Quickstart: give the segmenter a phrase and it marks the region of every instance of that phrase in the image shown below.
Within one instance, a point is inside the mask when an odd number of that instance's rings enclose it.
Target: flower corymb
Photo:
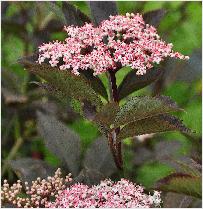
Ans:
[[[125,179],[121,179],[119,182],[114,182],[109,179],[104,180],[99,183],[101,184],[90,186],[79,183],[75,183],[70,186],[67,186],[66,183],[71,183],[73,180],[70,173],[64,179],[62,176],[61,170],[57,169],[54,176],[50,176],[45,179],[37,178],[29,187],[27,182],[25,182],[25,186],[26,196],[22,196],[23,185],[21,181],[19,180],[11,186],[8,184],[7,180],[4,180],[1,193],[1,200],[7,203],[10,203],[19,208],[79,208],[89,208],[87,207],[96,208],[134,208],[132,207],[139,208],[159,207],[161,202],[160,192],[154,190],[154,194],[152,195],[144,193],[144,188],[129,181]]]
[[[173,45],[171,43],[167,44],[165,41],[161,40],[157,32],[156,28],[144,22],[142,15],[138,14],[128,13],[124,16],[119,15],[115,16],[110,16],[110,20],[105,20],[97,27],[87,23],[83,27],[72,26],[64,27],[64,28],[68,35],[64,42],[56,41],[52,43],[44,44],[39,47],[39,56],[38,61],[40,64],[46,60],[48,61],[52,67],[58,66],[62,70],[71,70],[74,74],[79,75],[79,70],[86,70],[90,68],[94,70],[94,76],[110,70],[117,70],[125,66],[129,66],[133,69],[137,70],[136,74],[141,75],[146,74],[147,70],[153,67],[153,64],[158,64],[167,57],[173,57],[181,59],[188,59],[190,58],[172,50]]]
[[[69,207],[76,208],[74,207],[81,208],[87,208],[91,207],[96,208],[142,208],[159,207],[161,202],[160,192],[155,191],[153,195],[148,195],[144,193],[144,189],[140,186],[133,183],[125,179],[121,179],[120,181],[116,182],[106,179],[96,186],[89,187],[83,184],[75,184],[65,190],[56,198],[55,202],[49,202],[45,207],[60,208],[71,208]]]

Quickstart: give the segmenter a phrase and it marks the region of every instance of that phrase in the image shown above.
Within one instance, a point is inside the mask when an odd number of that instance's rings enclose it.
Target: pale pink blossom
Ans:
[[[124,16],[119,15],[115,16],[110,16],[110,20],[104,20],[98,27],[94,27],[92,24],[86,23],[83,27],[73,26],[64,27],[64,28],[68,35],[64,42],[55,41],[51,43],[45,44],[39,47],[39,57],[38,61],[41,65],[47,59],[52,67],[56,66],[63,70],[71,70],[74,74],[79,75],[79,70],[86,70],[90,68],[94,70],[94,76],[110,70],[117,70],[128,65],[133,69],[137,70],[137,75],[142,75],[152,68],[154,64],[158,64],[167,57],[172,57],[180,59],[189,59],[189,57],[185,56],[178,52],[174,52],[172,49],[173,45],[162,40],[158,34],[156,28],[144,22],[142,15],[138,14],[128,13]]]
[[[54,202],[48,202],[46,207],[59,208],[71,208],[69,207],[85,208],[89,207],[96,208],[142,208],[159,207],[161,202],[160,192],[154,191],[154,195],[146,194],[144,192],[144,188],[129,181],[125,179],[121,179],[120,181],[116,182],[107,179],[103,181],[98,185],[90,187],[86,185],[77,183],[67,188],[58,196]]]

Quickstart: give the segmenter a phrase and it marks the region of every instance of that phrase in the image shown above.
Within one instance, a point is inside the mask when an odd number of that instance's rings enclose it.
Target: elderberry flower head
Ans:
[[[174,52],[172,49],[173,45],[162,40],[158,34],[156,28],[144,22],[142,15],[138,14],[128,13],[124,16],[120,15],[114,16],[110,16],[110,20],[105,20],[97,27],[87,23],[83,27],[73,26],[64,27],[64,29],[68,35],[64,42],[56,41],[41,45],[39,48],[39,56],[38,61],[41,65],[47,59],[52,67],[58,67],[62,70],[71,70],[75,75],[79,75],[79,70],[86,70],[90,68],[94,70],[94,76],[110,70],[117,70],[125,66],[129,66],[133,69],[137,70],[136,75],[144,75],[149,69],[153,67],[153,64],[158,64],[167,57],[173,57],[181,59],[189,59],[189,57],[185,56],[178,52]]]
[[[153,196],[144,193],[144,188],[129,181],[125,179],[121,179],[120,181],[116,182],[106,179],[96,186],[89,187],[83,184],[75,184],[67,188],[56,198],[55,202],[49,202],[45,207],[58,208],[67,208],[71,207],[84,208],[90,207],[99,208],[142,208],[159,207],[161,202],[160,192],[155,191]]]

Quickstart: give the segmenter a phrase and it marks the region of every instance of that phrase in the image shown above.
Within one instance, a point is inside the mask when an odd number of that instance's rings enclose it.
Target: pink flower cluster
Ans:
[[[82,208],[89,208],[87,207],[100,208],[142,208],[159,207],[161,202],[160,193],[154,190],[154,195],[148,195],[144,193],[143,187],[134,184],[125,179],[121,179],[121,180],[117,182],[112,182],[111,180],[107,180],[101,181],[100,185],[89,187],[83,184],[75,184],[65,190],[56,198],[55,202],[49,202],[45,207],[58,208],[69,208],[73,207]]]
[[[141,14],[138,14],[128,13],[124,16],[119,15],[115,16],[110,16],[110,20],[105,20],[97,27],[93,27],[93,25],[86,23],[83,27],[72,26],[64,27],[64,28],[68,35],[64,42],[56,41],[52,43],[44,44],[39,47],[39,57],[38,61],[40,64],[47,59],[52,67],[58,66],[62,70],[70,69],[74,74],[79,75],[79,71],[90,68],[94,70],[94,76],[110,70],[117,70],[125,66],[129,66],[133,69],[137,69],[137,75],[144,75],[148,69],[152,68],[154,63],[158,64],[167,57],[173,57],[181,59],[188,59],[190,58],[172,50],[173,44],[168,44],[161,40],[157,33],[156,28],[145,23]]]

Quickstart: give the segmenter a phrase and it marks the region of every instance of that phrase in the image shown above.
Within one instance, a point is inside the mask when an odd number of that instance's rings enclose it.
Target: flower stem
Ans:
[[[111,136],[110,138],[109,136],[109,142],[112,153],[114,157],[115,162],[118,168],[118,169],[122,170],[123,169],[122,166],[123,162],[122,161],[122,149],[121,142],[118,142],[117,137],[120,131],[120,127],[119,127],[112,131]],[[119,103],[119,98],[117,86],[116,81],[116,77],[115,75],[116,71],[110,70],[109,73],[110,82],[111,86],[110,87],[111,91],[112,99],[114,102]]]

